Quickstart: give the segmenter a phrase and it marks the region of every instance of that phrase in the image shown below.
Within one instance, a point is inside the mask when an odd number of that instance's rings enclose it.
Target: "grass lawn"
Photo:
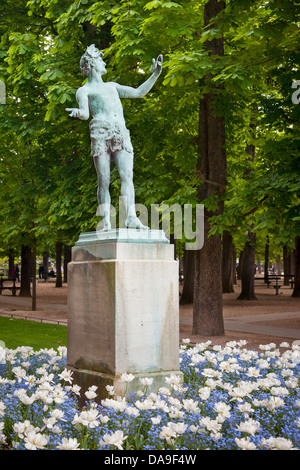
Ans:
[[[34,348],[34,350],[39,350],[45,348],[52,348],[56,349],[60,346],[67,346],[67,327],[60,325],[43,323],[21,319],[16,319],[4,317],[0,317],[0,336],[1,346],[3,342],[7,349],[14,349],[20,346],[30,346]]]

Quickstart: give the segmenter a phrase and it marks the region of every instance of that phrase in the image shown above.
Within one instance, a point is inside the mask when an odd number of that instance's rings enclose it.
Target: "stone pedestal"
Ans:
[[[105,385],[113,385],[117,395],[122,395],[127,391],[134,391],[142,388],[138,378],[146,377],[154,379],[150,391],[156,391],[163,386],[167,386],[164,379],[172,374],[181,375],[179,371],[179,312],[178,265],[174,258],[174,248],[165,237],[162,231],[142,231],[118,229],[107,232],[82,234],[72,250],[72,260],[68,267],[68,342],[67,365],[73,372],[74,382],[81,386],[83,393],[90,385],[98,385],[98,398],[108,397]],[[134,374],[134,380],[127,384],[120,381],[120,376],[124,373]]]

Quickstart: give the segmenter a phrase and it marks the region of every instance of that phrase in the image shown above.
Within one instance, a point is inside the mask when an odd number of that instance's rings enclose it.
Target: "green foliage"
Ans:
[[[97,222],[96,177],[89,149],[89,130],[86,122],[76,122],[68,117],[65,107],[76,106],[75,91],[83,82],[79,68],[79,60],[87,45],[94,43],[106,52],[107,75],[104,79],[137,86],[148,77],[152,58],[164,54],[164,68],[158,83],[145,99],[122,101],[135,152],[135,174],[136,200],[149,206],[154,203],[180,204],[204,202],[211,210],[219,203],[215,196],[203,202],[197,199],[197,188],[201,183],[195,170],[201,158],[199,154],[199,104],[204,95],[214,90],[216,111],[224,117],[226,133],[227,180],[223,214],[212,219],[212,234],[222,233],[224,229],[232,231],[237,244],[242,243],[250,222],[260,239],[271,233],[273,243],[292,245],[294,237],[299,231],[299,107],[291,102],[291,83],[299,77],[299,48],[298,31],[299,7],[293,0],[261,2],[244,0],[229,0],[218,18],[204,28],[204,3],[193,0],[163,1],[67,0],[31,0],[27,2],[7,0],[2,7],[0,54],[0,79],[6,82],[7,104],[1,106],[0,123],[1,144],[0,171],[1,199],[0,212],[1,243],[18,248],[25,238],[30,241],[38,237],[38,249],[58,239],[69,244],[73,243],[81,231],[93,230]],[[206,46],[219,37],[224,37],[225,55],[211,58]],[[117,172],[113,168],[111,186],[113,202],[119,196],[120,184]],[[245,148],[250,144],[255,145],[255,160],[251,162]],[[255,120],[255,136],[250,125]]]

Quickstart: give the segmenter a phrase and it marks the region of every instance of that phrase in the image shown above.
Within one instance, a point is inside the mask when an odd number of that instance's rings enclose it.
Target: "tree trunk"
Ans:
[[[222,273],[221,236],[209,236],[210,225],[209,218],[222,212],[223,206],[220,201],[218,210],[214,213],[209,213],[205,207],[204,222],[204,246],[199,250],[195,251],[195,275],[193,317],[193,334],[212,336],[224,334],[222,290]],[[199,201],[205,203],[205,199],[216,194],[219,200],[225,190],[226,176],[225,130],[222,116],[216,112],[217,99],[220,99],[221,89],[213,85],[211,76],[207,76],[199,85],[209,85],[210,91],[200,100],[199,113],[199,158],[197,167],[200,184],[198,190]],[[216,0],[208,0],[204,8],[204,22],[206,27],[225,7],[225,2]],[[206,41],[205,46],[213,61],[215,57],[224,55],[223,37]]]
[[[295,243],[296,247],[295,252],[295,268],[294,270],[295,282],[292,297],[300,297],[300,236],[298,236]]]
[[[30,247],[26,245],[22,245],[21,250],[21,268],[20,291],[19,295],[25,297],[31,297],[30,283],[31,277],[31,249]]]
[[[249,231],[248,236],[248,240],[245,244],[243,255],[243,259],[241,267],[241,282],[242,288],[238,300],[257,300],[254,291],[254,284],[255,262],[256,233]]]
[[[64,283],[67,283],[68,281],[68,264],[71,260],[71,246],[64,245]]]
[[[222,287],[223,293],[231,293],[235,291],[233,286],[234,280],[234,274],[233,270],[234,266],[234,251],[233,240],[231,234],[227,231],[223,231],[222,258]]]
[[[234,245],[233,248],[233,257],[232,261],[233,265],[232,264],[233,280],[233,284],[236,285],[237,283],[237,270],[236,255],[236,251]]]
[[[56,242],[56,287],[62,287],[62,253],[63,243],[61,242]]]
[[[189,304],[193,304],[194,281],[195,263],[195,250],[185,250],[184,255],[183,264],[184,280],[182,294],[180,300],[181,305]]]
[[[241,251],[239,257],[239,263],[237,269],[237,279],[240,280],[241,280],[241,273],[243,258],[243,251]]]
[[[200,334],[204,336],[224,336],[223,308],[222,289],[221,250],[221,237],[212,236],[208,237],[210,226],[208,218],[205,218],[204,227],[205,245],[205,249],[195,251],[195,273],[193,321],[193,334]]]
[[[289,285],[289,281],[290,281],[288,277],[291,273],[290,262],[290,258],[287,246],[284,246],[283,249],[283,269],[285,277],[284,278],[284,285],[287,286]]]
[[[243,252],[243,258],[241,268],[241,292],[237,300],[256,300],[254,291],[255,263],[256,235],[256,234],[252,232],[253,227],[248,223],[248,230],[247,239]],[[249,162],[253,163],[255,158],[255,147],[251,141],[249,144],[247,142],[246,151],[249,156]],[[253,116],[251,116],[250,123],[250,128],[251,138],[255,138],[255,125],[254,121]],[[251,175],[253,170],[251,168],[245,172],[245,178]]]
[[[46,249],[43,253],[43,266],[46,272],[48,272],[49,268],[49,253]]]

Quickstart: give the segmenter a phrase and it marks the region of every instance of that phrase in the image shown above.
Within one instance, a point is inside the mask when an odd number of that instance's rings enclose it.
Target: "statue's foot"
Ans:
[[[100,231],[107,231],[111,230],[111,223],[109,221],[105,221],[103,228],[100,229]]]
[[[125,224],[127,228],[131,228],[144,230],[148,230],[149,228],[141,223],[141,221],[135,216],[131,216],[127,218]]]

